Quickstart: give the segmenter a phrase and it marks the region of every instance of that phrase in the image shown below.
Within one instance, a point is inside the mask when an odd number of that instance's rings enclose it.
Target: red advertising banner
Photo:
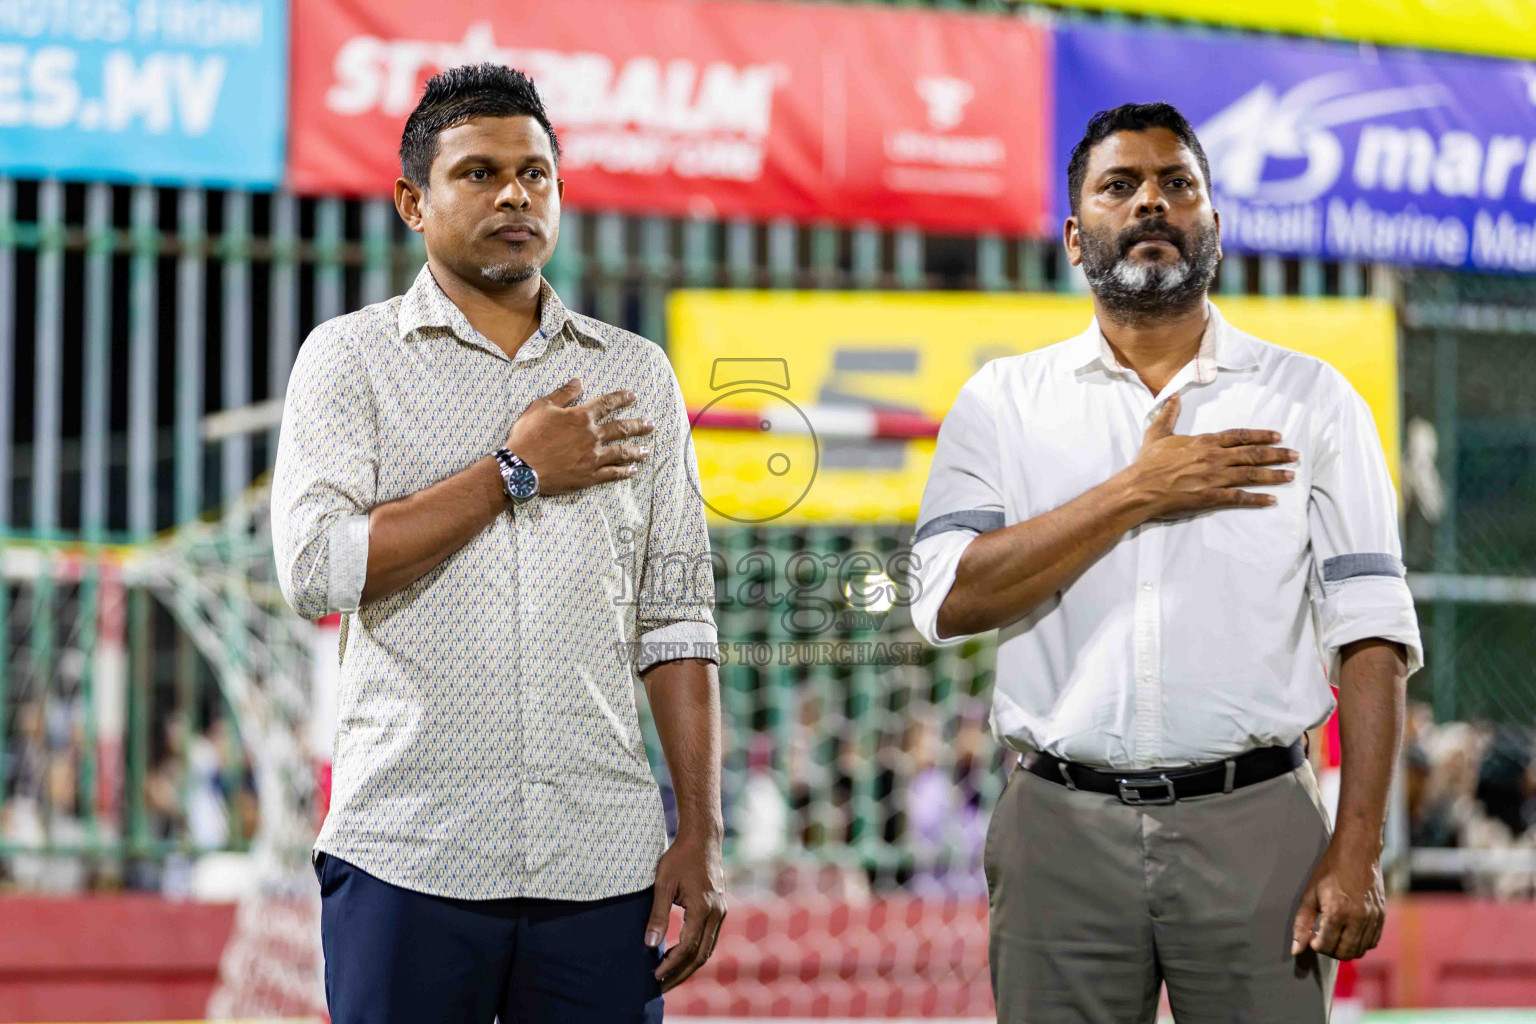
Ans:
[[[474,0],[434,0],[425,19],[421,4],[404,0],[305,0],[292,6],[292,108],[289,183],[305,193],[384,194],[393,191],[400,131],[427,78],[444,67],[494,60],[532,75],[561,137],[567,202],[575,206],[671,214],[906,224],[940,230],[1039,233],[1048,207],[1049,38],[1044,31],[1019,19],[968,14],[725,0],[565,0],[551,4],[488,5]]]

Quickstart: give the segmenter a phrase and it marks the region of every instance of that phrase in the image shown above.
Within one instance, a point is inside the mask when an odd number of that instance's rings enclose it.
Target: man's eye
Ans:
[[[1122,180],[1116,180],[1109,183],[1107,187],[1109,191],[1120,191],[1124,188],[1130,187],[1128,183]]]
[[[1188,179],[1180,177],[1178,178],[1171,179],[1169,183],[1170,187],[1181,189],[1189,187],[1191,183]]]
[[[468,173],[473,180],[480,181],[486,180],[490,174],[485,168],[475,168]]]
[[[534,180],[541,180],[544,176],[542,169],[536,168],[530,168],[526,173],[534,178]]]

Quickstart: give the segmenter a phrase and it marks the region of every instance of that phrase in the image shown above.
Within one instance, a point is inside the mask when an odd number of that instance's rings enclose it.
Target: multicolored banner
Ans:
[[[49,176],[93,180],[274,187],[281,177],[287,79],[287,4],[282,0],[221,0],[217,4],[182,0],[101,0],[89,3],[0,3],[0,172],[10,176]]]
[[[1513,0],[1269,0],[1252,0],[1240,3],[1233,0],[1055,0],[1064,6],[1178,18],[1273,31],[1474,53],[1536,58],[1536,4]]]
[[[1078,295],[687,290],[672,293],[669,310],[669,353],[690,410],[718,423],[729,410],[751,414],[761,425],[756,430],[693,429],[704,500],[716,522],[777,523],[914,522],[933,453],[932,439],[881,440],[818,436],[796,425],[827,421],[828,410],[879,411],[931,419],[941,418],[966,380],[989,359],[1033,350],[1072,337],[1085,329],[1094,315],[1089,297]],[[1219,303],[1228,322],[1261,338],[1317,356],[1331,363],[1358,388],[1373,411],[1394,475],[1398,461],[1397,335],[1393,308],[1387,303],[1349,299],[1220,297]]]
[[[1536,63],[1382,49],[1366,56],[1358,47],[1312,41],[1193,35],[1171,31],[1074,25],[1056,31],[1056,150],[1062,166],[1093,112],[1128,102],[1166,100],[1188,116],[1208,156],[1224,246],[1232,250],[1504,272],[1536,272]],[[1064,187],[1058,193],[1057,216],[1070,213]]]
[[[489,60],[521,69],[533,76],[562,140],[568,204],[664,214],[910,224],[928,229],[1022,234],[1040,231],[1047,207],[1044,180],[1049,49],[1044,31],[1022,20],[946,13],[734,0],[568,0],[552,5],[487,6],[474,0],[439,0],[427,18],[407,0],[308,0],[295,5],[290,183],[300,192],[389,193],[397,176],[399,133],[427,78],[444,67]]]

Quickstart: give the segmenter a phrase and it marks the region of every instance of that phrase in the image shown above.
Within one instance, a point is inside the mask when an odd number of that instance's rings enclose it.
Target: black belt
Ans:
[[[1024,769],[1044,779],[1069,788],[1114,795],[1127,805],[1165,805],[1181,799],[1228,792],[1291,772],[1306,762],[1302,740],[1287,747],[1274,746],[1255,749],[1227,760],[1192,766],[1141,771],[1100,770],[1042,753],[1034,754],[1020,761]]]

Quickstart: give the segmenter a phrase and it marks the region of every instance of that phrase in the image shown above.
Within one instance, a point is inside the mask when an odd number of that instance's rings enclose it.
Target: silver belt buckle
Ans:
[[[1153,779],[1118,779],[1119,798],[1122,803],[1135,806],[1150,805],[1167,805],[1175,803],[1177,799],[1173,782],[1164,773]]]

